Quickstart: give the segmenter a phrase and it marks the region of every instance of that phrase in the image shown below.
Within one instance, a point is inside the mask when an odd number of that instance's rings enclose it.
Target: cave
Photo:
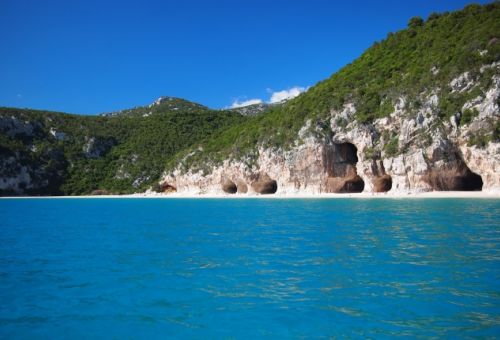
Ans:
[[[483,181],[480,175],[471,171],[463,159],[459,151],[457,151],[448,156],[451,161],[448,161],[445,165],[438,168],[433,168],[422,178],[431,186],[433,190],[440,191],[481,191],[483,186]]]
[[[228,179],[222,183],[222,190],[226,193],[230,194],[234,194],[238,191],[237,187],[235,183]]]
[[[359,193],[363,191],[365,184],[362,178],[357,174],[356,167],[358,160],[357,153],[357,149],[355,145],[351,143],[341,143],[337,144],[333,144],[331,147],[325,148],[324,159],[328,176],[325,185],[325,191],[331,193]]]
[[[462,163],[457,166],[453,166],[446,169],[439,170],[435,169],[431,170],[425,177],[424,180],[431,186],[433,190],[440,191],[482,191],[483,182],[481,176],[473,172],[463,163]]]
[[[386,192],[388,192],[392,187],[392,179],[390,175],[385,174],[381,176],[376,176],[373,181],[373,191],[377,193]]]
[[[176,187],[167,183],[164,183],[160,185],[161,192],[166,193],[175,193],[177,191]]]
[[[459,187],[461,187],[463,191],[481,191],[483,186],[483,181],[481,176],[469,170],[464,176],[460,178],[460,182]]]
[[[276,180],[271,179],[267,174],[263,174],[265,175],[259,176],[258,180],[253,183],[252,182],[252,187],[255,192],[261,194],[273,194],[277,192],[277,184]]]

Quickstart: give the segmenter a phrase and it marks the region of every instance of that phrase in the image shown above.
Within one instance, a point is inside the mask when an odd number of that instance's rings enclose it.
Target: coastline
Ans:
[[[120,198],[124,199],[131,198],[158,199],[344,199],[348,198],[365,199],[411,199],[434,198],[460,198],[493,199],[500,199],[500,191],[441,191],[419,192],[374,193],[347,193],[343,194],[333,193],[320,193],[316,194],[306,193],[281,193],[265,195],[255,194],[217,194],[213,193],[207,194],[185,193],[173,193],[169,194],[153,193],[142,193],[119,195],[92,195],[70,196],[18,196],[0,197],[0,199],[101,199]]]

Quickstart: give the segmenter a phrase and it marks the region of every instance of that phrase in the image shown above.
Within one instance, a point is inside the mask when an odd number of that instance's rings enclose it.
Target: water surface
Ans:
[[[198,338],[381,337],[396,336],[441,337],[500,337],[500,200],[472,199],[269,199],[220,200],[216,199],[10,199],[0,201],[0,338],[7,338]]]

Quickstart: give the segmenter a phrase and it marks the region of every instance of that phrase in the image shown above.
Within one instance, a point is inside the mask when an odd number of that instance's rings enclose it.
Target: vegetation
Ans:
[[[477,109],[465,109],[467,110],[463,110],[462,115],[460,121],[461,124],[469,124],[473,119],[479,115],[479,111],[478,113]]]
[[[98,189],[106,190],[113,193],[127,193],[144,190],[158,181],[168,159],[180,150],[204,139],[229,127],[243,122],[246,118],[234,112],[224,111],[215,111],[193,104],[196,109],[188,110],[156,108],[155,113],[143,117],[145,107],[129,110],[125,115],[105,116],[82,116],[42,111],[0,108],[0,117],[15,117],[17,121],[26,122],[35,127],[33,134],[18,134],[11,136],[5,133],[0,134],[0,151],[5,157],[20,154],[20,162],[46,173],[53,174],[57,181],[50,181],[49,185],[41,190],[36,190],[31,194],[66,194],[70,195],[87,194]],[[64,133],[64,137],[55,138],[51,132]]]
[[[388,156],[396,156],[399,150],[398,145],[398,137],[394,135],[384,147],[385,154]]]

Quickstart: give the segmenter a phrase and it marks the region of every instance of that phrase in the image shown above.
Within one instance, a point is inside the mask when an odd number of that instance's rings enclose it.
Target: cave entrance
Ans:
[[[481,191],[483,186],[483,182],[481,176],[473,172],[469,169],[467,173],[463,176],[461,177],[460,182],[460,187],[461,187],[463,191]]]
[[[433,190],[440,191],[482,191],[483,182],[481,176],[473,172],[469,168],[456,170],[458,169],[453,169],[441,170],[432,170],[426,177],[426,182],[431,186]]]
[[[228,179],[226,179],[222,184],[222,190],[226,193],[230,194],[234,194],[237,192],[237,188],[236,184],[232,181]]]
[[[436,191],[481,191],[483,186],[483,181],[481,176],[471,171],[459,155],[457,153],[456,158],[456,162],[444,169],[432,169],[425,177],[426,182]]]
[[[273,194],[277,192],[277,181],[270,178],[267,174],[262,174],[264,175],[259,175],[258,180],[252,183],[252,187],[255,192],[261,194]]]
[[[365,184],[362,178],[357,174],[356,167],[358,160],[357,153],[357,149],[355,145],[351,143],[342,143],[338,144],[335,144],[325,150],[325,163],[327,167],[327,172],[328,176],[326,181],[325,190],[326,192],[335,193],[358,193],[363,191]]]
[[[385,174],[381,176],[376,176],[373,181],[373,191],[377,193],[386,192],[388,192],[392,187],[392,179],[390,175]]]
[[[167,183],[164,183],[160,186],[161,192],[166,193],[175,193],[177,191],[176,187]]]

